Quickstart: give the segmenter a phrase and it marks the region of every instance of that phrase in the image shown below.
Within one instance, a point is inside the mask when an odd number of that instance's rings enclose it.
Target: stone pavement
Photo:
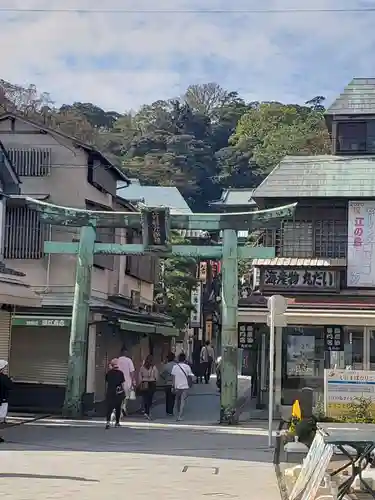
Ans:
[[[154,410],[155,421],[150,424],[140,419],[125,421],[123,428],[104,431],[103,421],[61,421],[52,419],[6,429],[3,434],[7,442],[0,445],[0,488],[2,499],[23,500],[55,500],[64,498],[85,500],[110,499],[126,495],[133,500],[143,499],[152,496],[153,500],[178,500],[214,498],[280,500],[276,479],[272,463],[272,453],[267,447],[266,431],[262,423],[246,429],[212,426],[212,419],[217,409],[218,398],[210,388],[202,386],[189,400],[189,410],[186,415],[186,421],[181,425],[164,420],[161,407]]]

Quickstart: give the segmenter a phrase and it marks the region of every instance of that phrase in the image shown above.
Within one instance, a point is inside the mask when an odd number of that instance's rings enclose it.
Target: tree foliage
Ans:
[[[196,272],[197,260],[191,257],[173,256],[164,260],[161,270],[161,277],[159,285],[155,288],[155,299],[159,304],[163,304],[165,312],[172,318],[176,327],[181,329],[185,327],[189,320],[190,314],[193,309],[191,302],[191,292],[197,281]],[[178,245],[186,245],[190,243],[187,239],[183,238],[178,232],[172,232],[171,239],[172,243]]]
[[[219,197],[223,188],[229,187],[254,188],[274,166],[287,154],[324,154],[329,152],[329,137],[323,117],[325,97],[318,95],[301,105],[272,102],[246,102],[235,92],[224,89],[215,82],[190,85],[180,99],[161,100],[142,106],[137,113],[106,111],[93,103],[76,102],[57,107],[48,93],[40,93],[34,85],[25,87],[0,80],[0,111],[17,111],[47,126],[57,128],[86,142],[97,145],[107,156],[130,176],[138,178],[142,183],[150,185],[172,185],[178,187],[194,211],[208,210],[208,202]]]

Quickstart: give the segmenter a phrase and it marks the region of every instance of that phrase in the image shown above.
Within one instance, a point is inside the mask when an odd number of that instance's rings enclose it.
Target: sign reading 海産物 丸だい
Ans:
[[[358,398],[366,398],[372,401],[371,410],[375,417],[375,371],[350,370],[326,369],[324,377],[324,392],[325,414],[330,417],[340,417],[348,413],[348,404],[355,403]]]

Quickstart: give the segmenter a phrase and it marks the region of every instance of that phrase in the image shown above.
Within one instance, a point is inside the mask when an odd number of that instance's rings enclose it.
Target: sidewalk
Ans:
[[[98,500],[104,498],[117,498],[129,492],[132,500],[144,499],[152,494],[155,500],[182,500],[215,498],[281,500],[272,461],[273,453],[268,449],[265,425],[259,422],[254,428],[236,428],[213,425],[218,420],[219,398],[210,386],[194,386],[194,394],[189,397],[185,421],[181,423],[169,422],[163,417],[164,410],[163,406],[154,409],[154,422],[149,423],[140,418],[127,420],[122,428],[104,431],[103,421],[68,421],[53,419],[7,429],[3,432],[7,442],[0,445],[0,452],[3,458],[0,479],[2,498],[16,500],[53,500],[68,497],[72,500]]]

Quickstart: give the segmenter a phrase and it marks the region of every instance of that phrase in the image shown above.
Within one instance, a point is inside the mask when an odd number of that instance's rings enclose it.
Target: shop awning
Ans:
[[[120,319],[120,328],[123,330],[140,333],[149,334],[156,334],[166,336],[176,336],[179,334],[178,330],[170,326],[158,325],[146,323],[142,323],[126,320]]]
[[[371,326],[375,327],[375,311],[369,311],[350,309],[300,309],[295,308],[287,310],[285,315],[288,324],[293,325],[317,325],[324,326],[328,325],[351,326]],[[261,323],[266,323],[268,313],[268,309],[248,308],[239,308],[238,313],[238,322]]]
[[[120,325],[120,329],[140,333],[151,334],[155,332],[155,325],[145,323],[141,323],[125,320],[119,319]]]
[[[170,326],[156,325],[156,328],[155,333],[160,335],[167,336],[177,336],[179,335],[179,331],[175,328]]]
[[[9,280],[6,278],[0,278],[0,303],[5,304],[18,306],[33,307],[41,307],[41,298],[28,286],[20,282]]]

